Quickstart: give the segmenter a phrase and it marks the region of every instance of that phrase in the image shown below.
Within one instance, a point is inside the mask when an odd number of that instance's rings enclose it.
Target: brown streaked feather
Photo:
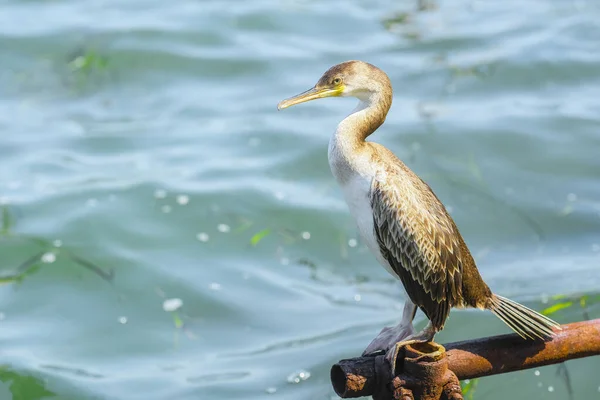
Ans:
[[[463,261],[456,227],[442,204],[427,185],[397,159],[393,164],[385,163],[389,168],[396,169],[381,174],[381,179],[374,179],[371,190],[371,204],[374,216],[374,230],[383,256],[400,278],[411,300],[420,307],[438,330],[442,328],[451,308],[459,303],[462,296],[462,283]]]

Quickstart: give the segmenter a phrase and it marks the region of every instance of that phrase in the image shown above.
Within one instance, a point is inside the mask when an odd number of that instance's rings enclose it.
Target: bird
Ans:
[[[330,97],[353,97],[359,100],[357,107],[338,124],[329,141],[328,160],[332,173],[340,187],[351,214],[354,218],[361,238],[380,264],[395,277],[400,280],[408,298],[405,303],[401,320],[397,326],[383,328],[377,337],[364,349],[363,356],[384,352],[389,362],[395,361],[394,353],[402,343],[429,342],[443,328],[452,308],[474,308],[491,311],[522,338],[530,340],[549,340],[561,326],[551,319],[514,301],[493,293],[481,277],[475,262],[453,219],[428,184],[410,169],[386,147],[366,139],[383,124],[392,104],[393,92],[390,79],[384,71],[369,63],[357,60],[350,60],[333,66],[326,71],[311,89],[282,101],[277,105],[279,110],[312,100]],[[412,323],[418,308],[428,319],[427,325],[417,333]]]

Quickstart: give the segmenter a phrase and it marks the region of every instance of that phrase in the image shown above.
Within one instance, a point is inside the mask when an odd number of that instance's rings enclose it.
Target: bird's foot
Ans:
[[[411,322],[410,324],[400,324],[394,327],[384,327],[377,337],[371,341],[371,342],[363,352],[363,356],[373,355],[379,353],[386,353],[391,350],[396,348],[397,343],[415,334],[415,332]]]
[[[413,333],[402,340],[397,342],[391,348],[387,350],[385,357],[389,363],[392,371],[392,376],[396,376],[396,366],[398,357],[404,358],[404,354],[403,348],[409,345],[417,343],[424,343],[433,341],[434,336],[437,330],[431,322],[423,329],[423,330],[417,333]]]
[[[402,341],[398,342],[387,351],[385,355],[385,358],[388,362],[391,368],[392,376],[396,376],[396,366],[399,355],[402,359],[404,356],[403,348],[411,344],[427,342],[428,340],[421,338],[415,338],[415,335],[411,335],[411,336]]]

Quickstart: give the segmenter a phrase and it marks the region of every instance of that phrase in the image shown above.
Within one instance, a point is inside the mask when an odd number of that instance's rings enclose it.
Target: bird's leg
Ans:
[[[419,333],[413,334],[396,343],[390,348],[387,351],[385,357],[391,365],[393,375],[395,376],[395,368],[398,355],[402,348],[409,344],[418,343],[428,342],[432,341],[437,331],[432,322],[429,322],[425,328],[421,331]]]
[[[415,334],[412,322],[416,313],[417,307],[409,300],[407,300],[404,307],[403,312],[402,319],[398,325],[394,327],[384,327],[377,337],[371,341],[371,342],[364,351],[362,355],[364,356],[381,351],[386,352],[391,349],[395,348],[396,343],[406,338]]]

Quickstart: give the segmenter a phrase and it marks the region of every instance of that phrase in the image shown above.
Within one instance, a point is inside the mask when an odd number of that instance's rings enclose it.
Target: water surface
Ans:
[[[310,87],[330,65],[353,58],[375,63],[389,74],[395,89],[394,104],[386,122],[372,138],[391,149],[430,184],[451,211],[477,261],[482,274],[493,290],[540,310],[568,300],[574,304],[551,315],[561,323],[599,317],[600,255],[600,27],[600,6],[593,1],[439,2],[435,8],[417,11],[415,3],[377,0],[313,1],[181,1],[176,4],[152,1],[3,1],[0,16],[0,200],[2,207],[0,314],[0,399],[336,399],[329,382],[329,367],[339,359],[358,355],[383,326],[397,323],[404,302],[398,284],[374,260],[359,238],[326,162],[327,142],[338,121],[355,106],[352,99],[328,99],[277,112],[277,102]],[[598,357],[480,380],[473,397],[477,399],[530,398],[600,398]],[[509,332],[491,313],[454,311],[439,339],[440,343]],[[417,314],[417,328],[426,324],[423,315]]]

